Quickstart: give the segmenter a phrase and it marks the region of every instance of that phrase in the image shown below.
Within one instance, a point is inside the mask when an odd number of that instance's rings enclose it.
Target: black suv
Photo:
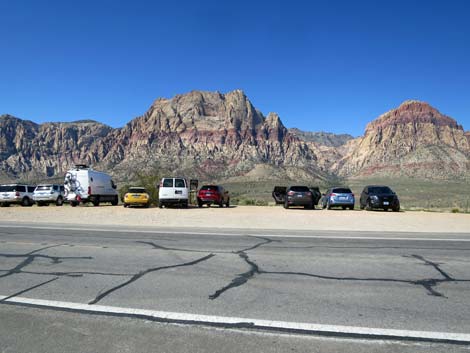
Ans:
[[[365,209],[369,210],[376,209],[382,209],[386,211],[390,209],[397,213],[400,209],[400,205],[399,200],[397,196],[388,186],[383,186],[371,185],[365,187],[361,194],[360,199],[360,209]]]

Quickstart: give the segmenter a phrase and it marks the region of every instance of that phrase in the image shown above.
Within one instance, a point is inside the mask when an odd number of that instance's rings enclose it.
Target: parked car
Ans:
[[[75,207],[80,203],[92,202],[94,206],[98,206],[102,202],[109,202],[113,205],[117,205],[119,200],[118,195],[117,188],[110,175],[106,173],[94,170],[85,165],[77,165],[72,169],[66,172],[64,183],[66,199],[70,202],[71,206]]]
[[[224,204],[228,208],[230,204],[230,199],[229,192],[219,185],[203,185],[198,192],[197,197],[197,203],[200,208],[205,204],[210,207],[213,203],[219,205],[219,207],[223,207]]]
[[[33,194],[33,200],[36,202],[37,206],[41,206],[48,205],[54,202],[58,206],[62,206],[64,201],[65,194],[65,190],[64,185],[50,184],[41,184],[36,187]]]
[[[145,188],[141,187],[130,187],[127,192],[124,196],[123,201],[123,205],[124,207],[135,206],[142,206],[148,208],[150,205],[150,196],[147,192]]]
[[[387,186],[370,185],[365,187],[361,193],[360,202],[360,208],[362,209],[366,208],[367,210],[378,209],[380,208],[386,210],[391,209],[395,212],[398,212],[400,209],[400,203],[398,197],[394,191],[393,191]]]
[[[288,188],[284,186],[275,186],[272,195],[274,199],[276,204],[280,204],[285,205]],[[313,209],[319,202],[322,196],[318,187],[315,187],[311,186],[313,187],[308,187],[308,188],[312,194],[313,206],[312,204]]]
[[[35,187],[31,185],[17,184],[8,184],[6,185],[0,185],[0,205],[3,207],[7,207],[13,204],[20,204],[23,206],[32,206],[34,202],[33,198],[33,194]]]
[[[322,208],[325,209],[325,208],[330,209],[333,207],[342,207],[343,210],[347,208],[353,210],[355,203],[355,197],[353,193],[349,188],[345,187],[334,187],[329,189],[328,189],[322,198]]]
[[[167,178],[162,178],[162,179],[159,185],[159,196],[158,207],[161,208],[164,206],[175,205],[179,205],[185,208],[189,207],[188,206],[189,200],[189,184],[185,178],[177,177],[171,177]]]
[[[284,208],[288,208],[291,206],[303,206],[310,209],[314,207],[313,194],[309,187],[305,186],[290,186],[287,190],[284,204]]]

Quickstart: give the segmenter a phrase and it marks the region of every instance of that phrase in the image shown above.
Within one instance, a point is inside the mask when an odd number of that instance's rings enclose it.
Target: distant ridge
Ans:
[[[296,129],[287,129],[276,112],[265,116],[253,106],[242,90],[236,90],[228,93],[197,91],[155,100],[145,114],[132,120],[123,127],[115,129],[93,120],[81,120],[65,123],[50,123],[38,124],[6,115],[0,116],[0,177],[5,180],[61,176],[74,163],[92,164],[95,168],[108,171],[124,179],[131,178],[135,171],[151,171],[158,168],[171,172],[210,180],[234,178],[325,180],[332,177],[397,176],[437,179],[470,176],[470,135],[453,119],[442,114],[427,103],[416,101],[406,101],[397,108],[383,114],[366,126],[364,136],[356,138],[346,134],[337,135],[323,132],[306,132]]]

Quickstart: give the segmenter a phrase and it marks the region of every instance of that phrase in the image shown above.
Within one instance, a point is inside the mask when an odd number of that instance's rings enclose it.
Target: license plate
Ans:
[[[339,200],[347,200],[347,197],[339,197]]]
[[[132,197],[138,197],[141,195],[137,194],[132,194]]]
[[[182,194],[182,191],[181,190],[177,190],[176,189],[175,194]]]
[[[389,205],[389,202],[388,201],[384,201],[383,204],[384,205]]]

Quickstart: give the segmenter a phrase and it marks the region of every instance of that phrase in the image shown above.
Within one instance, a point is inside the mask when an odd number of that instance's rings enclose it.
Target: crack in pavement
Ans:
[[[234,252],[213,251],[201,250],[187,249],[179,248],[167,247],[159,245],[154,242],[146,241],[136,241],[136,243],[144,244],[152,246],[153,248],[158,250],[173,251],[187,252],[198,253],[208,253],[208,252],[216,254],[227,253],[232,253]]]
[[[20,295],[37,288],[47,284],[54,281],[58,279],[60,277],[56,277],[52,279],[33,286],[15,293],[0,300],[0,304],[2,302],[4,302],[12,298]]]
[[[23,269],[27,267],[37,259],[39,258],[46,259],[50,260],[52,264],[60,264],[63,260],[78,259],[92,259],[92,257],[67,257],[53,256],[41,254],[36,254],[40,251],[52,248],[62,246],[60,245],[54,245],[46,247],[34,250],[25,254],[1,254],[0,252],[0,257],[9,258],[23,258],[25,259],[12,269],[3,272],[7,272],[1,275],[0,274],[0,278],[4,278],[19,273],[23,273]]]
[[[192,261],[180,264],[164,266],[149,269],[145,270],[133,275],[129,280],[106,291],[102,293],[97,296],[87,304],[91,304],[89,305],[95,304],[100,301],[107,296],[116,291],[136,281],[142,277],[149,273],[167,269],[189,266],[195,265],[199,263],[207,260],[215,256],[214,254],[210,254],[203,257]]]

